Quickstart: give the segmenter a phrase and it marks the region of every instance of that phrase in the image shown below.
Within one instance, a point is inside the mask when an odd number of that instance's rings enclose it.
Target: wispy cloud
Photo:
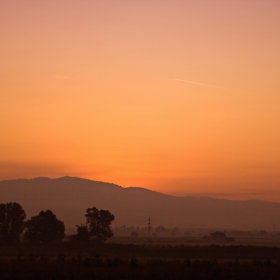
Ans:
[[[187,80],[177,79],[173,79],[176,81],[187,83],[199,85],[208,87],[217,88],[229,91],[235,91],[234,89],[226,88],[214,85],[206,84],[198,82],[191,81]]]

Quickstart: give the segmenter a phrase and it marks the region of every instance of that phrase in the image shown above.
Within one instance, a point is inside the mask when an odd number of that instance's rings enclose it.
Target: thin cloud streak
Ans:
[[[178,81],[188,83],[199,85],[210,87],[215,88],[223,89],[229,91],[236,91],[232,89],[231,89],[218,86],[207,84],[197,82],[185,80],[179,79],[175,79],[173,80]]]

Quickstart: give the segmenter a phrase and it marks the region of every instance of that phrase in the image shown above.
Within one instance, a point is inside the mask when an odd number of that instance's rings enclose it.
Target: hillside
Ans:
[[[65,222],[67,228],[75,227],[75,225],[85,222],[84,214],[86,209],[94,206],[100,209],[106,209],[115,215],[114,226],[128,225],[145,226],[149,215],[151,215],[153,226],[163,225],[167,227],[196,228],[241,229],[272,229],[274,223],[276,225],[276,229],[280,227],[280,204],[271,202],[259,201],[238,201],[215,199],[207,197],[179,197],[171,196],[141,188],[123,188],[115,184],[70,177],[64,177],[56,179],[42,178],[0,181],[0,203],[13,202],[17,202],[21,204],[25,210],[28,217],[36,215],[42,210],[50,209],[56,214],[58,218]]]

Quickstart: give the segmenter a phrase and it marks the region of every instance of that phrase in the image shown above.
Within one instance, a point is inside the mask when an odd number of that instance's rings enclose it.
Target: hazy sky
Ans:
[[[31,178],[40,176],[57,177],[65,175],[76,176],[115,183],[124,186],[139,186],[171,194],[183,195],[194,194],[244,199],[257,198],[280,201],[280,0],[167,0],[50,0],[46,1],[30,0],[0,0],[0,160],[0,179]]]

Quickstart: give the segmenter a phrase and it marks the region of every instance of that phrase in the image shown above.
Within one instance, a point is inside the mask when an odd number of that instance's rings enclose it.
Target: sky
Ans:
[[[21,178],[74,176],[115,183],[124,187],[137,186],[174,195],[194,195],[236,199],[262,199],[280,202],[280,22],[280,1],[276,0],[187,0],[50,0],[46,1],[30,0],[0,0],[0,180]]]

